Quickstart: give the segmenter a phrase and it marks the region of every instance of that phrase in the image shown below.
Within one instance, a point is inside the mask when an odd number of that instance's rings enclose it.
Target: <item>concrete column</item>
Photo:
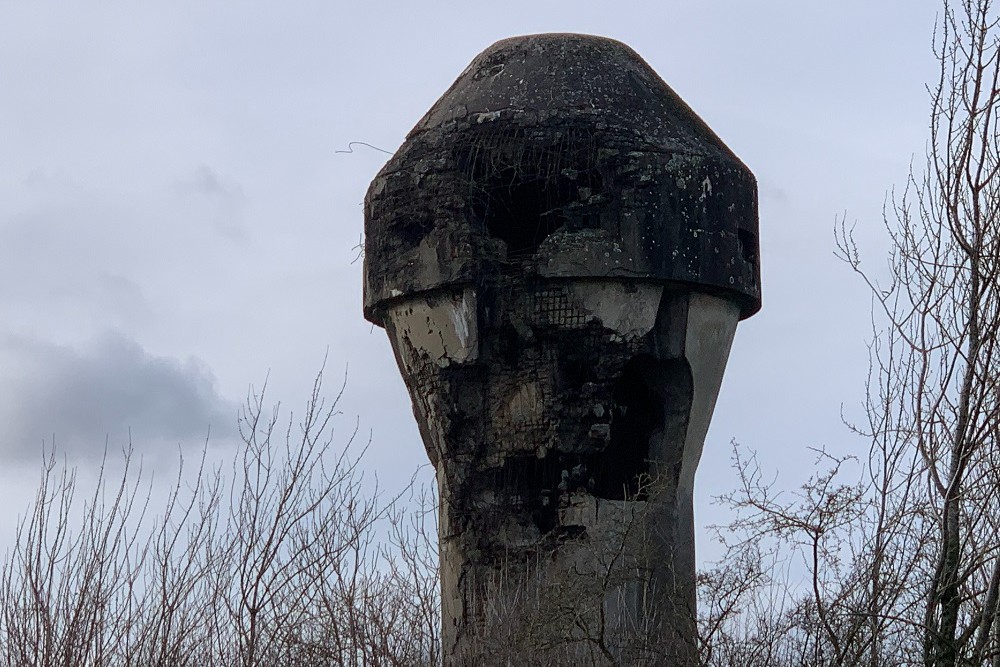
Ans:
[[[443,641],[447,665],[568,664],[692,665],[696,664],[694,542],[692,508],[694,479],[737,322],[760,309],[755,179],[746,167],[631,49],[613,40],[577,35],[538,35],[504,40],[480,54],[413,130],[405,143],[372,183],[366,202],[365,315],[386,330],[413,401],[414,413],[439,482]]]

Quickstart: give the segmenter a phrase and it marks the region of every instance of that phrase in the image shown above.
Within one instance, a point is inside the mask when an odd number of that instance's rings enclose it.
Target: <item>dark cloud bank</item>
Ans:
[[[4,419],[0,427],[0,452],[9,457],[36,458],[44,444],[56,443],[57,450],[79,460],[101,456],[106,446],[111,450],[123,448],[130,440],[137,451],[187,444],[202,444],[210,429],[212,440],[230,438],[235,431],[238,406],[217,393],[214,376],[206,365],[194,359],[183,360],[150,354],[131,338],[111,332],[78,349],[24,337],[8,337],[0,341],[0,349],[9,362],[3,380],[5,398],[2,408]]]

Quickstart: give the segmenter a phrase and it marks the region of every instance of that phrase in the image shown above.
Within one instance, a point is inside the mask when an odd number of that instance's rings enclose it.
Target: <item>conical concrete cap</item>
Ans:
[[[723,296],[738,303],[743,318],[760,309],[756,180],[746,167],[709,128],[630,47],[610,39],[576,34],[541,34],[501,40],[479,55],[411,131],[406,141],[373,181],[366,199],[365,316],[378,323],[387,304],[414,293],[488,281],[491,275],[516,273],[549,279],[610,279],[668,283]]]
[[[738,162],[726,146],[634,50],[619,41],[595,36],[572,34],[540,34],[505,39],[494,44],[478,56],[413,129],[410,136],[464,118],[493,113],[529,114],[542,121],[556,117],[566,121],[571,119],[609,131],[619,130],[634,136],[637,149],[640,144],[660,150],[704,153],[719,152]]]

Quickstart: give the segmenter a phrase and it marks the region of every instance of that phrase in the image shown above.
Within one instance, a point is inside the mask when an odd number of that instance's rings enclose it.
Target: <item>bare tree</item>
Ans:
[[[50,453],[44,462],[39,491],[0,570],[0,665],[70,667],[257,665],[427,666],[439,664],[435,525],[427,522],[429,497],[417,511],[382,501],[377,489],[366,487],[358,463],[363,452],[351,449],[357,427],[335,448],[333,428],[338,396],[326,404],[319,377],[300,420],[280,418],[279,410],[266,408],[263,394],[251,393],[241,418],[243,441],[228,469],[208,466],[205,455],[191,471],[182,467],[163,507],[153,507],[151,486],[129,450],[118,478],[106,464],[91,496],[78,505],[77,474]]]
[[[925,163],[912,171],[904,191],[889,198],[884,216],[890,242],[888,278],[866,270],[851,232],[841,222],[836,233],[839,255],[872,288],[874,334],[864,420],[852,428],[870,442],[869,454],[857,463],[861,476],[844,483],[848,460],[820,456],[829,463],[794,494],[779,494],[762,479],[753,460],[736,459],[743,486],[725,499],[740,513],[732,527],[730,568],[708,575],[703,590],[710,608],[723,610],[718,618],[702,619],[707,664],[735,664],[735,657],[720,658],[720,645],[731,655],[771,641],[770,633],[757,634],[725,601],[774,590],[761,582],[755,566],[737,558],[757,539],[768,538],[807,573],[807,585],[770,617],[785,631],[778,643],[788,655],[771,664],[790,664],[792,653],[809,665],[1000,665],[1000,629],[997,621],[1000,590],[1000,422],[1000,224],[1000,31],[992,0],[963,0],[945,3],[933,43],[940,71],[930,90],[930,134]]]

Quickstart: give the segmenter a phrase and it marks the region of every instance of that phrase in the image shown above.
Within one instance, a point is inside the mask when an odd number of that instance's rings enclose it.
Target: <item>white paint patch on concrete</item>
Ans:
[[[453,329],[458,340],[459,344],[461,350],[471,352],[469,346],[469,342],[472,331],[470,325],[475,327],[475,310],[474,306],[470,308],[470,300],[463,298],[458,304],[456,308],[449,310],[448,314],[451,318]]]
[[[570,289],[571,297],[577,305],[622,339],[629,340],[646,334],[654,327],[663,289],[661,285],[638,283],[629,284],[610,282],[582,282],[574,284]]]
[[[389,308],[387,315],[399,349],[411,349],[422,355],[426,355],[442,367],[455,363],[474,362],[478,357],[477,299],[474,288],[466,288],[459,293],[421,295]],[[402,358],[405,365],[409,366],[408,355],[403,354]]]
[[[691,369],[693,385],[693,395],[678,488],[679,496],[690,496],[693,492],[695,472],[701,457],[705,439],[721,385],[729,353],[739,318],[739,308],[734,302],[701,293],[690,293],[687,326],[685,338],[685,355]]]

